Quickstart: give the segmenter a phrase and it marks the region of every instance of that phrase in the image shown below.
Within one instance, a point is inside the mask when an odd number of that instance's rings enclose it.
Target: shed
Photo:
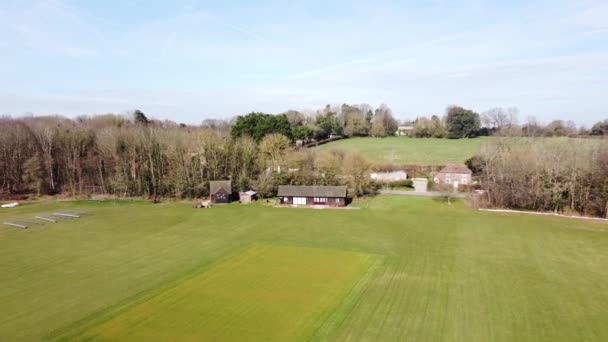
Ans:
[[[416,192],[427,192],[428,188],[428,179],[426,178],[413,178],[412,181],[412,183]]]
[[[250,190],[248,191],[239,193],[239,198],[241,203],[248,204],[246,203],[251,203],[257,200],[257,193],[254,191]]]
[[[216,204],[229,203],[231,202],[232,189],[231,188],[231,181],[210,181],[210,198],[211,202]]]
[[[342,207],[346,206],[346,202],[347,186],[302,186],[280,185],[278,191],[279,200],[281,204],[296,205],[319,205],[337,207]]]

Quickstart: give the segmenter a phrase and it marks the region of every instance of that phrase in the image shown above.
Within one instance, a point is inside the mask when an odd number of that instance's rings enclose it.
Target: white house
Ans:
[[[398,126],[398,128],[396,132],[395,131],[395,135],[400,136],[410,136],[412,135],[414,130],[414,126],[412,125],[406,125],[402,126]]]
[[[405,171],[401,170],[400,171],[386,172],[375,172],[370,175],[371,179],[376,182],[382,183],[402,181],[407,179],[407,174]]]

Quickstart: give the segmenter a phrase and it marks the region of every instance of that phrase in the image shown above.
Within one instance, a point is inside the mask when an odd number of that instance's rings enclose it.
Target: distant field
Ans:
[[[371,160],[381,162],[388,162],[408,164],[435,165],[443,165],[447,163],[462,163],[467,159],[480,152],[482,145],[490,138],[482,137],[471,139],[422,139],[402,137],[388,137],[386,138],[353,138],[336,141],[317,147],[320,150],[340,149],[345,151],[358,150],[364,154]]]
[[[60,202],[28,205],[0,210],[0,221],[31,217],[35,214],[74,209],[89,211],[90,216],[23,230],[0,225],[0,341],[71,340],[153,341],[160,340],[288,341],[292,340],[471,341],[607,341],[608,333],[608,225],[553,217],[500,214],[472,211],[459,202],[450,205],[427,198],[381,197],[360,203],[362,210],[325,210],[274,208],[259,204],[246,206],[237,204],[201,210],[192,209],[188,203],[104,202]]]

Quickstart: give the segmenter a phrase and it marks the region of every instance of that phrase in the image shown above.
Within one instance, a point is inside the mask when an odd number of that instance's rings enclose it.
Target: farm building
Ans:
[[[239,193],[240,202],[245,204],[250,203],[251,203],[257,200],[257,193],[254,191],[250,190],[248,191]]]
[[[405,171],[401,170],[400,171],[386,172],[375,172],[370,175],[371,179],[376,182],[381,183],[386,183],[402,181],[407,179],[407,174]]]
[[[438,172],[433,175],[433,179],[435,183],[447,184],[451,184],[456,188],[460,185],[466,185],[471,183],[471,177],[472,173],[465,164],[448,164],[442,169]]]
[[[334,207],[342,207],[346,206],[346,196],[347,190],[346,186],[300,186],[280,185],[278,191],[279,200],[281,204],[296,205],[322,205]]]
[[[216,204],[229,203],[231,202],[232,189],[231,188],[231,181],[210,181],[210,198],[211,202]]]

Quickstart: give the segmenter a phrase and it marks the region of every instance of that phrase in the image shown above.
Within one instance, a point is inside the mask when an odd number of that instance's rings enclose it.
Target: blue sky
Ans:
[[[351,103],[388,104],[400,119],[443,113],[447,105],[457,104],[482,112],[494,106],[518,106],[521,120],[532,114],[544,122],[552,119],[569,119],[588,126],[608,115],[608,1],[381,1],[168,1],[0,0],[0,113],[64,114],[69,116],[112,112],[121,113],[138,108],[153,117],[191,123],[212,117],[227,118],[252,111],[281,112],[288,109],[311,110],[330,104]]]

